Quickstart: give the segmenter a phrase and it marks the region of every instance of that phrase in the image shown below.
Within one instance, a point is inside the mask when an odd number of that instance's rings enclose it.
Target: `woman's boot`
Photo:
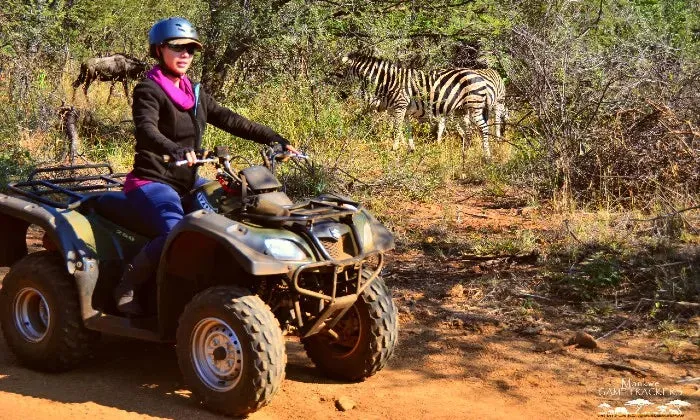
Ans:
[[[138,316],[143,314],[143,309],[135,299],[135,291],[152,277],[153,265],[145,253],[141,250],[126,267],[119,283],[115,289],[114,294],[118,310],[126,315]]]

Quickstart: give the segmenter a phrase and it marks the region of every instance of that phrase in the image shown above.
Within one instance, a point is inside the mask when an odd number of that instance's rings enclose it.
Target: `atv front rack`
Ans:
[[[89,195],[80,193],[89,192],[98,192],[119,190],[123,188],[123,179],[126,174],[115,173],[110,165],[106,163],[84,165],[51,167],[35,169],[29,175],[26,181],[9,183],[8,187],[11,191],[55,208],[74,209],[80,206]],[[79,175],[87,171],[95,171],[97,175]]]
[[[351,216],[359,212],[362,209],[359,203],[348,201],[333,197],[326,200],[312,199],[299,203],[287,208],[289,215],[279,216],[255,213],[246,211],[241,212],[242,216],[261,223],[278,223],[276,224],[291,222],[301,223],[310,226],[315,221],[332,218],[337,218]],[[345,207],[346,204],[353,206],[352,208]],[[331,200],[336,203],[330,203]]]

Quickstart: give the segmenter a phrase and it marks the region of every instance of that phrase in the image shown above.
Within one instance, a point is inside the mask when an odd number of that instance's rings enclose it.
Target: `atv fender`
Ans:
[[[0,249],[0,266],[9,267],[28,254],[26,239],[28,227],[33,224],[42,228],[57,248],[64,259],[68,272],[75,277],[78,291],[80,295],[82,315],[84,319],[91,317],[98,313],[91,305],[92,296],[99,273],[97,263],[93,230],[89,222],[82,214],[72,210],[54,208],[34,203],[17,197],[0,194]]]
[[[379,251],[385,253],[395,248],[395,243],[392,233],[368,211],[364,209],[354,217],[354,222],[357,227],[358,231],[363,232],[366,226],[371,234],[372,235],[362,235],[362,244],[363,252]]]
[[[161,268],[169,265],[168,257],[169,251],[177,242],[183,238],[186,232],[197,232],[211,239],[226,248],[244,271],[254,276],[258,276],[282,274],[287,274],[297,267],[278,260],[255,249],[251,246],[247,227],[236,221],[206,210],[198,210],[184,217],[170,234],[167,240],[160,262]],[[296,236],[290,232],[287,233],[291,236]]]
[[[157,279],[158,289],[158,316],[161,335],[165,337],[173,336],[180,315],[186,304],[198,293],[208,287],[224,284],[236,284],[248,288],[256,278],[273,275],[290,275],[300,264],[282,262],[257,250],[262,246],[266,232],[277,237],[286,236],[300,244],[301,240],[293,233],[278,229],[257,229],[207,210],[198,210],[184,217],[168,236],[159,264]],[[224,260],[225,269],[215,268]],[[307,255],[313,255],[309,249]]]

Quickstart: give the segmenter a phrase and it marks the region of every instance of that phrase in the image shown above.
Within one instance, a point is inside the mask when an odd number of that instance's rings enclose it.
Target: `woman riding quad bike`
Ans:
[[[395,349],[398,331],[396,309],[381,274],[385,253],[394,247],[392,234],[358,203],[331,193],[293,204],[269,168],[290,156],[281,149],[265,148],[265,163],[234,170],[227,149],[215,148],[214,156],[195,160],[194,164],[213,165],[218,176],[184,195],[182,204],[188,213],[167,236],[154,276],[137,294],[144,313],[129,317],[118,311],[112,293],[126,265],[157,232],[143,223],[122,192],[123,179],[106,164],[37,169],[24,181],[9,184],[9,194],[0,194],[0,266],[11,266],[0,290],[0,322],[8,346],[23,364],[40,370],[59,371],[76,366],[90,351],[99,332],[153,341],[176,343],[179,365],[186,382],[198,400],[213,410],[237,416],[252,412],[269,403],[284,379],[286,356],[283,331],[298,333],[306,351],[319,370],[331,378],[354,381],[368,378],[384,367]],[[42,251],[28,254],[26,239],[29,225],[39,226],[45,232]],[[98,171],[98,175],[76,175],[82,170]]]

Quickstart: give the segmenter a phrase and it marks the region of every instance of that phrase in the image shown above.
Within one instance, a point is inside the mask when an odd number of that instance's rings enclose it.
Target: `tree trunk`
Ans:
[[[222,93],[223,85],[227,78],[229,69],[233,67],[243,54],[250,49],[249,43],[240,43],[236,45],[229,45],[223,55],[217,60],[212,50],[208,55],[206,49],[203,55],[203,69],[201,82],[206,91],[215,98],[219,100]]]
[[[69,142],[68,160],[70,165],[74,165],[76,156],[79,154],[80,146],[80,142],[76,125],[77,124],[78,114],[76,110],[73,106],[69,106],[64,103],[59,109],[62,119],[64,132]]]

